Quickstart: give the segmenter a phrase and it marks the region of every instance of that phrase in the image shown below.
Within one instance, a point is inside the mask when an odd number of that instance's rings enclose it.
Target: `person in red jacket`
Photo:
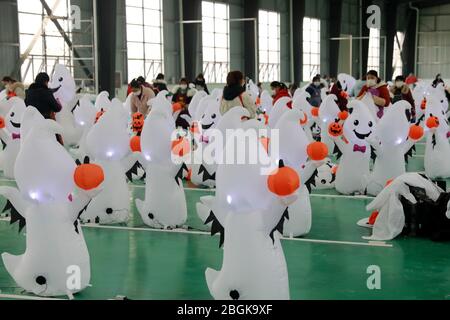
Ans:
[[[384,114],[384,109],[389,106],[391,102],[390,99],[390,95],[388,85],[379,78],[376,70],[370,70],[367,74],[367,80],[366,85],[364,85],[361,91],[358,96],[358,100],[362,100],[368,92],[371,93],[374,104],[379,108],[377,115],[380,120]]]
[[[330,94],[334,94],[337,98],[338,99],[337,104],[340,110],[343,111],[348,111],[347,105],[348,103],[348,94],[342,88],[342,84],[338,81],[332,85],[330,92]]]
[[[408,102],[411,106],[411,110],[407,112],[408,119],[412,122],[415,122],[416,118],[415,102],[410,88],[405,82],[405,76],[397,76],[395,80],[394,86],[389,89],[392,95],[392,102],[393,104],[399,101],[404,100]]]
[[[291,96],[287,87],[285,84],[277,81],[271,83],[270,88],[271,86],[273,101],[273,105],[275,105],[278,100],[284,97],[288,97],[291,98]],[[289,108],[292,109],[292,102],[289,102],[288,105]]]

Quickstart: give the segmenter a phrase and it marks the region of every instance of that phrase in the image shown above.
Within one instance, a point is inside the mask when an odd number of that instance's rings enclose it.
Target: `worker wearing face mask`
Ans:
[[[145,115],[147,115],[149,111],[150,107],[149,108],[149,103],[155,96],[154,91],[150,88],[144,86],[141,82],[135,79],[130,82],[131,94],[131,98],[130,102],[131,110],[132,114],[139,112]]]
[[[270,86],[273,99],[273,104],[274,106],[277,102],[277,101],[284,97],[288,97],[291,98],[291,96],[287,87],[285,84],[277,81],[273,82],[272,82]],[[291,108],[292,101],[288,105],[289,108]]]
[[[192,99],[196,92],[197,91],[189,86],[189,82],[186,78],[182,78],[180,81],[179,85],[174,87],[172,93],[173,93],[173,97],[172,102],[174,103],[178,103],[183,107],[187,107],[190,103]]]
[[[320,106],[322,102],[322,88],[324,87],[319,76],[315,76],[313,79],[311,84],[307,87],[306,92],[310,93],[309,103],[314,107],[320,107]]]
[[[397,76],[395,80],[394,84],[390,89],[390,91],[392,95],[392,102],[393,104],[399,101],[403,100],[407,101],[411,105],[411,109],[408,115],[408,117],[412,122],[413,120],[414,122],[416,113],[415,106],[414,98],[413,97],[410,89],[408,85],[406,84],[404,76]]]
[[[361,91],[358,96],[358,100],[362,100],[368,92],[371,94],[374,103],[378,108],[377,117],[380,119],[384,116],[384,109],[390,105],[391,101],[388,85],[379,78],[376,70],[372,70],[367,73],[367,80]]]

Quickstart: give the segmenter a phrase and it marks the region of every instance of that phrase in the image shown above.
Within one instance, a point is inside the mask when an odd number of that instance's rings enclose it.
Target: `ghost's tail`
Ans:
[[[21,262],[23,256],[15,256],[8,253],[3,253],[1,256],[6,269],[10,275],[14,278],[14,276]]]

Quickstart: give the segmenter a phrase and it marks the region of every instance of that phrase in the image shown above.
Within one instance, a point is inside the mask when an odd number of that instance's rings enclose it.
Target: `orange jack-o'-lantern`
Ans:
[[[438,128],[440,124],[439,119],[435,116],[431,115],[427,120],[426,122],[426,126],[430,129],[433,129]]]
[[[132,128],[133,132],[137,133],[141,133],[143,129],[145,120],[145,118],[143,114],[139,112],[133,114],[132,121]]]
[[[101,109],[98,113],[97,111],[95,123],[97,123],[104,114],[105,113],[104,109]]]
[[[104,180],[104,174],[103,169],[99,166],[95,164],[90,164],[89,158],[86,157],[83,165],[80,161],[77,162],[78,166],[74,173],[74,182],[80,189],[88,191],[97,188]]]
[[[409,134],[409,138],[416,141],[421,139],[422,138],[424,134],[424,130],[421,126],[417,125],[413,125],[410,127]]]
[[[328,155],[329,150],[328,149],[327,145],[321,142],[315,142],[310,144],[309,144],[307,148],[307,153],[310,159],[314,161],[321,161],[325,159]]]
[[[343,133],[343,126],[338,122],[334,122],[329,125],[328,130],[329,135],[333,137],[338,137],[342,135]]]
[[[172,153],[176,156],[183,157],[188,154],[191,150],[191,145],[188,139],[186,138],[180,138],[172,142]]]
[[[135,136],[131,138],[130,143],[130,148],[132,151],[133,152],[141,152],[141,140],[140,136]]]
[[[285,167],[283,161],[280,161],[279,168],[273,174],[269,176],[268,181],[268,187],[271,192],[281,197],[289,196],[295,193],[300,187],[300,178],[298,174],[293,168]]]
[[[6,124],[5,126],[5,119],[2,117],[0,117],[0,129],[1,129],[5,128]]]

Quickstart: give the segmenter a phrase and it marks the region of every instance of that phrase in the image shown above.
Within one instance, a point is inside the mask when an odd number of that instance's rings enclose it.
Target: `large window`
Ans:
[[[404,41],[404,37],[405,37],[403,32],[397,32],[396,36],[394,39],[394,46],[393,67],[393,75],[394,79],[398,76],[403,75],[403,65],[401,53],[402,53],[402,49]]]
[[[203,61],[203,68],[205,80],[210,83],[225,83],[230,68],[229,39],[229,6],[226,4],[206,1],[202,1],[202,25]]]
[[[54,67],[56,63],[65,64],[72,69],[72,53],[61,34],[53,22],[49,18],[46,11],[40,1],[17,0],[18,10],[20,45],[21,54],[25,59],[21,68],[22,81],[27,84],[32,83],[36,75],[40,72],[52,73]],[[46,2],[52,11],[53,15],[59,17],[57,20],[66,34],[71,38],[71,23],[69,19],[70,11],[70,0],[47,0]]]
[[[280,13],[261,10],[259,12],[259,80],[263,82],[280,81]]]
[[[305,17],[303,21],[303,81],[310,81],[315,75],[320,74],[320,39],[321,33],[320,26],[321,28],[320,20],[311,18]]]
[[[369,43],[368,65],[368,70],[375,70],[379,73],[380,63],[380,30],[375,28],[370,28]]]
[[[143,75],[146,79],[154,79],[158,73],[163,73],[164,68],[163,49],[163,29],[162,0],[126,0],[127,45],[128,59],[128,81]]]

